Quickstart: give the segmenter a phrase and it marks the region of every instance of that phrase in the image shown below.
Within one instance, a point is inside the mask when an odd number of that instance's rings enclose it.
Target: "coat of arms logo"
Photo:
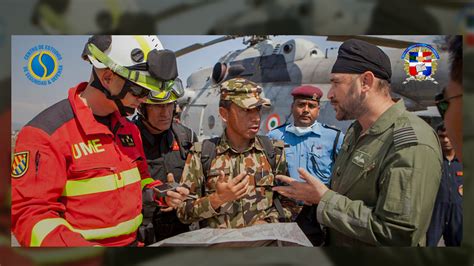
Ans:
[[[405,61],[405,65],[404,69],[408,76],[402,84],[405,84],[411,81],[431,81],[436,84],[439,83],[432,77],[436,73],[438,62],[436,61],[440,59],[438,52],[431,46],[427,44],[416,44],[407,48],[403,53],[401,58]]]

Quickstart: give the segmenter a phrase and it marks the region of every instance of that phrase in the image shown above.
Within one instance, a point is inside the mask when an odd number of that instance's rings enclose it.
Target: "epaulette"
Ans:
[[[336,127],[327,125],[325,124],[321,124],[323,127],[337,131],[342,131]]]
[[[393,140],[396,151],[397,150],[407,146],[417,145],[418,143],[418,139],[416,135],[415,131],[412,126],[408,123],[403,123],[403,121],[396,121],[398,122],[402,122],[404,126],[398,127],[396,122],[395,127],[393,133]]]
[[[202,151],[202,142],[195,142],[191,148],[190,151],[191,151],[199,153]]]
[[[274,139],[273,138],[272,143],[274,147],[283,148],[285,147],[285,142],[281,140],[277,140]]]

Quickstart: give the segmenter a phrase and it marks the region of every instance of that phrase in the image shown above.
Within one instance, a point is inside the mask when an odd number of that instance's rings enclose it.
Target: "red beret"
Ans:
[[[291,93],[291,95],[295,98],[303,98],[313,100],[318,100],[323,96],[323,92],[318,88],[313,86],[307,85],[303,85],[305,86],[300,86],[293,89]]]

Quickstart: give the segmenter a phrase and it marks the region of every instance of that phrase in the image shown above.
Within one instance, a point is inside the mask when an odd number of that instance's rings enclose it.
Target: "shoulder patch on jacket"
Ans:
[[[118,136],[122,144],[122,146],[127,147],[135,147],[135,143],[132,135],[130,134],[118,134]]]
[[[19,152],[15,153],[12,160],[11,173],[11,177],[14,178],[19,178],[23,176],[27,171],[29,166],[29,161],[30,157],[29,155],[29,151],[25,151],[23,152]]]
[[[393,140],[395,147],[396,151],[397,150],[405,146],[417,145],[418,143],[418,139],[414,130],[412,126],[407,126],[393,130]]]

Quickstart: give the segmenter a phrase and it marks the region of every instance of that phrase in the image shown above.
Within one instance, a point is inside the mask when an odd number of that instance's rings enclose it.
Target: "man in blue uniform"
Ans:
[[[316,121],[319,115],[320,107],[320,100],[324,93],[318,88],[313,86],[306,85],[297,87],[292,90],[293,102],[291,107],[294,123],[284,125],[273,130],[267,135],[271,138],[285,141],[285,149],[290,177],[298,181],[303,182],[297,170],[299,167],[307,170],[312,176],[318,179],[329,187],[330,182],[330,178],[335,159],[343,141],[344,137],[340,130],[320,123]],[[287,200],[283,200],[282,204],[292,211],[292,221],[296,221],[313,245],[318,246],[322,244],[324,237],[319,225],[315,219],[316,215],[316,206],[303,206],[302,202]]]
[[[280,139],[284,141],[286,145],[285,152],[287,159],[290,176],[294,179],[299,181],[303,181],[297,171],[298,168],[305,168],[312,176],[316,177],[325,184],[329,186],[331,173],[335,158],[341,146],[344,135],[337,129],[320,123],[316,121],[319,115],[320,107],[320,100],[323,95],[322,91],[318,88],[313,86],[305,85],[293,89],[291,94],[294,100],[291,107],[294,122],[291,124],[286,124],[271,131],[268,136],[273,139]]]
[[[437,129],[438,136],[440,140],[443,156],[443,167],[441,181],[436,200],[429,228],[427,234],[427,246],[437,246],[442,235],[446,246],[460,246],[462,238],[463,226],[462,200],[463,190],[463,175],[462,164],[457,157],[451,142],[447,135],[444,124],[440,124]]]

